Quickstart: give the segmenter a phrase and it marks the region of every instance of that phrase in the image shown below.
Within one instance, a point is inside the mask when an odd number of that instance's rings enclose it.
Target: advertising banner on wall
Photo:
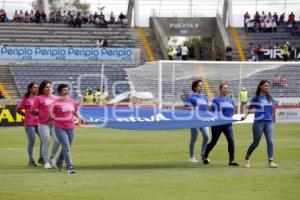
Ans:
[[[22,126],[23,124],[23,116],[17,113],[16,106],[17,105],[0,105],[0,127],[17,126]]]
[[[275,121],[278,122],[293,122],[300,123],[300,108],[283,108],[285,109],[280,108],[278,109],[276,109],[275,116]]]
[[[134,61],[135,57],[134,52],[134,48],[75,48],[71,47],[67,48],[63,47],[18,47],[4,46],[0,48],[0,59],[26,60],[89,60],[112,61]]]
[[[278,48],[279,49],[262,49],[262,50],[264,54],[264,59],[271,60],[283,60],[283,50]],[[298,48],[293,50],[290,56],[292,59],[299,60],[300,58],[300,49]]]

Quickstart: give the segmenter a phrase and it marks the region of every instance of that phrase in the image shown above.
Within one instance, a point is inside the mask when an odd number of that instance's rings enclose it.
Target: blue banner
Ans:
[[[76,48],[68,47],[70,48],[56,47],[16,47],[4,46],[0,48],[0,59],[26,60],[89,60],[112,61],[132,61],[135,59],[134,52],[134,48]]]
[[[189,110],[167,109],[146,108],[130,107],[86,107],[84,106],[80,108],[80,113],[84,120],[86,124],[90,124],[96,126],[130,130],[163,130],[186,129],[193,128],[208,127],[220,125],[229,124],[236,120],[231,119],[233,118],[220,118],[218,113],[204,112],[193,111]]]

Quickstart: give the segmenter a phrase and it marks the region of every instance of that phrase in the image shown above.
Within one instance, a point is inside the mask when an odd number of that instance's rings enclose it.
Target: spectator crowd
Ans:
[[[296,29],[297,31],[299,27],[296,22],[294,13],[292,11],[288,16],[287,22],[285,19],[285,13],[282,13],[279,17],[276,11],[273,15],[269,11],[267,15],[263,10],[262,13],[256,12],[252,19],[250,15],[247,11],[244,15],[244,27],[247,32],[277,32],[277,27],[280,26],[286,27],[287,29],[293,33]]]
[[[288,32],[290,32],[292,36],[300,35],[300,29],[299,22],[296,21],[295,15],[292,11],[289,15],[286,21],[285,13],[283,13],[279,16],[275,11],[273,14],[269,11],[267,15],[263,10],[262,13],[256,12],[252,19],[248,11],[244,15],[244,28],[247,33],[251,32],[256,33],[256,32],[265,33],[276,33],[278,28],[278,27],[282,28]],[[266,54],[265,54],[267,50],[273,50],[273,55],[268,59],[283,59],[284,61],[288,61],[297,60],[297,50],[295,44],[290,44],[287,40],[286,42],[282,41],[273,42],[271,41],[266,41],[266,43],[250,44],[251,51],[251,55],[250,60],[255,61],[261,61],[266,58]],[[276,56],[278,51],[281,52],[281,56]]]
[[[32,9],[29,13],[28,11],[16,10],[11,20],[7,18],[7,14],[3,8],[0,12],[0,22],[28,23],[50,23],[67,24],[72,27],[78,27],[80,28],[82,24],[93,24],[100,28],[107,28],[109,24],[120,24],[124,27],[126,27],[128,22],[126,15],[121,12],[117,19],[112,11],[109,16],[105,16],[102,12],[99,15],[96,11],[93,15],[87,12],[83,14],[80,12],[73,12],[64,10],[63,12],[59,11],[55,12],[53,11],[47,16],[45,12],[40,12],[39,10],[33,11]]]

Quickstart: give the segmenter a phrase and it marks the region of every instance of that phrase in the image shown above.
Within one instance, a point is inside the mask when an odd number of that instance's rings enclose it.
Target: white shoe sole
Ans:
[[[191,163],[198,163],[198,160],[194,158],[190,158],[189,161]]]
[[[57,168],[55,163],[54,160],[49,160],[49,164],[50,164],[52,168]]]
[[[47,162],[44,166],[45,169],[51,169],[52,168],[49,162]]]
[[[250,168],[250,162],[245,160],[244,159],[244,164],[246,168]]]
[[[278,168],[280,166],[278,165],[269,165],[269,168]]]

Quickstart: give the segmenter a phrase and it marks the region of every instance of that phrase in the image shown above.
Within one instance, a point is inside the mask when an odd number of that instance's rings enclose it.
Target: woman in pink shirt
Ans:
[[[38,132],[38,122],[37,117],[31,114],[30,111],[31,108],[38,91],[38,84],[34,82],[31,82],[27,87],[27,91],[26,93],[22,98],[21,102],[17,105],[17,110],[20,115],[24,116],[24,121],[25,131],[27,136],[28,142],[28,146],[29,166],[33,167],[37,167],[33,157],[33,152],[35,141],[35,134],[36,134],[40,137],[39,133]],[[40,153],[38,163],[43,164],[44,164],[41,151],[41,144],[40,147]]]
[[[54,121],[55,130],[57,138],[62,146],[61,152],[57,160],[56,159],[56,164],[58,171],[63,171],[62,167],[64,159],[67,167],[67,172],[71,174],[75,173],[71,157],[70,147],[74,137],[74,133],[75,124],[74,117],[81,118],[78,112],[78,105],[73,99],[69,97],[69,86],[66,84],[60,84],[57,89],[58,95],[59,93],[59,98],[55,101],[51,109],[50,114],[51,117]]]
[[[33,106],[31,108],[31,113],[38,116],[38,129],[42,142],[42,153],[44,160],[45,163],[44,168],[49,169],[53,167],[55,167],[55,162],[53,160],[54,157],[59,148],[59,143],[56,137],[54,129],[53,121],[50,117],[50,108],[55,100],[58,98],[52,94],[52,86],[50,81],[44,80],[40,85],[38,95],[34,100]],[[50,159],[48,159],[48,150],[49,140],[50,134],[53,139],[54,143],[50,157]]]

